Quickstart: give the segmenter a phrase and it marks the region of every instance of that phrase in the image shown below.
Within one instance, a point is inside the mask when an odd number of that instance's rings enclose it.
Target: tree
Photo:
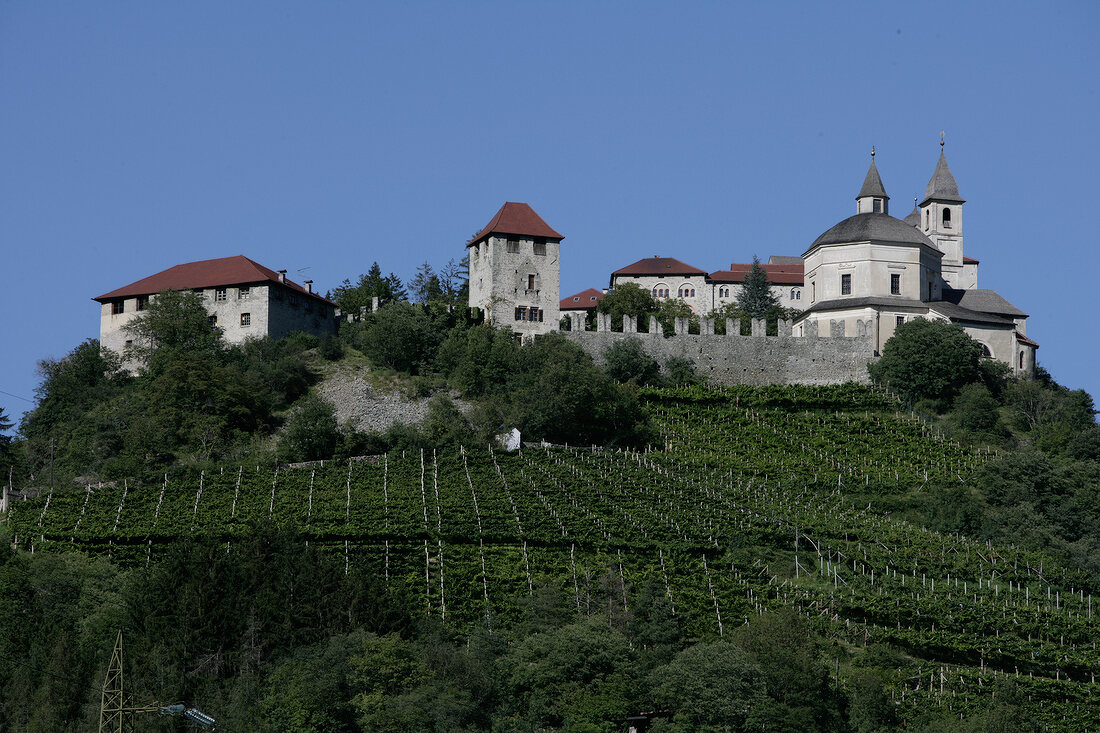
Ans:
[[[431,364],[442,337],[422,308],[406,303],[392,303],[374,313],[366,323],[357,342],[358,347],[378,365],[413,374],[419,373],[422,367]]]
[[[699,642],[677,654],[670,663],[654,670],[649,679],[654,703],[659,707],[673,711],[673,722],[669,728],[676,731],[716,731],[741,730],[745,722],[747,713],[766,699],[765,683],[761,672],[740,649],[728,642]]]
[[[621,330],[621,323],[624,315],[630,316],[643,317],[643,327],[648,327],[648,318],[644,317],[658,312],[658,304],[650,293],[634,283],[622,283],[611,289],[600,301],[597,306],[597,312],[610,314],[613,330]]]
[[[290,460],[318,460],[331,458],[340,440],[334,405],[321,397],[310,395],[299,400],[290,416],[282,440],[282,446],[285,453]]]
[[[628,382],[640,385],[651,384],[660,380],[660,367],[657,361],[647,354],[639,338],[628,338],[616,342],[607,350],[604,356],[604,368],[608,375],[620,382]]]
[[[154,372],[165,367],[177,354],[184,352],[205,355],[213,355],[222,352],[221,330],[212,323],[200,295],[190,291],[163,291],[150,300],[144,311],[123,328],[133,339],[132,354],[145,363],[147,369]]]
[[[874,382],[887,385],[909,403],[924,399],[939,401],[940,408],[957,394],[964,384],[977,381],[981,378],[980,360],[983,353],[981,345],[969,336],[957,325],[944,321],[918,318],[897,326],[895,333],[885,344],[881,358],[867,367]]]
[[[0,408],[0,483],[2,483],[12,462],[12,438],[8,435],[4,435],[15,425],[6,416],[3,408]]]
[[[751,269],[745,276],[741,289],[736,298],[737,305],[752,318],[766,318],[769,309],[779,306],[778,298],[771,291],[771,284],[764,269],[760,264],[759,259],[754,255]]]
[[[435,273],[429,262],[425,261],[418,268],[416,274],[410,284],[412,298],[415,303],[424,304],[444,299],[444,292],[439,275]]]

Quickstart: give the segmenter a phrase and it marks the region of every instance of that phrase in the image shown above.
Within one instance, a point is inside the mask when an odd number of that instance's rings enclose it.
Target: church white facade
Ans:
[[[873,158],[857,200],[857,214],[840,222],[818,237],[803,254],[808,305],[802,318],[795,323],[795,336],[807,333],[807,323],[817,322],[817,333],[830,333],[833,322],[842,324],[845,335],[855,336],[860,321],[871,324],[871,334],[878,352],[900,324],[917,317],[945,320],[957,323],[982,346],[988,356],[1008,364],[1017,375],[1034,370],[1037,344],[1026,337],[1026,315],[993,290],[977,289],[978,261],[963,256],[963,200],[942,150],[936,168],[926,188],[925,198],[903,221],[889,215],[889,200]]]

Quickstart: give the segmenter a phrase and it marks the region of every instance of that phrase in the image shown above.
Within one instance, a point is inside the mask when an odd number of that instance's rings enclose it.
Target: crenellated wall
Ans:
[[[798,337],[791,336],[791,321],[780,321],[779,336],[765,336],[764,320],[754,318],[751,336],[740,336],[740,321],[727,320],[726,335],[715,335],[713,319],[701,319],[699,335],[688,334],[688,319],[677,319],[675,335],[665,338],[655,318],[650,319],[649,333],[638,333],[635,319],[624,317],[623,333],[611,332],[610,314],[597,314],[597,331],[561,331],[565,336],[585,349],[597,362],[602,363],[606,350],[616,342],[629,338],[637,338],[648,354],[663,365],[669,358],[678,357],[690,360],[699,376],[718,384],[837,384],[851,381],[868,383],[867,364],[876,358],[869,324],[861,323],[856,337],[843,337],[843,323],[836,324],[836,335],[811,333]]]

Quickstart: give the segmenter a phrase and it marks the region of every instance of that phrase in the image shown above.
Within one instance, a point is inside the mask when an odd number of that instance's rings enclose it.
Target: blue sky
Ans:
[[[771,254],[801,254],[818,235],[853,212],[873,144],[894,215],[905,216],[933,173],[943,129],[947,153],[965,204],[965,253],[980,260],[979,285],[999,292],[1030,315],[1029,335],[1040,343],[1039,359],[1062,383],[1100,396],[1100,347],[1090,323],[1100,265],[1096,227],[1100,61],[1100,3],[967,3],[352,3],[58,3],[0,1],[0,250],[2,258],[0,405],[12,417],[31,407],[39,358],[60,358],[99,329],[96,296],[178,263],[241,253],[325,291],[367,270],[372,261],[408,280],[421,261],[443,266],[506,200],[529,202],[564,237],[562,294],[605,284],[611,271],[647,255],[673,256],[710,271]]]

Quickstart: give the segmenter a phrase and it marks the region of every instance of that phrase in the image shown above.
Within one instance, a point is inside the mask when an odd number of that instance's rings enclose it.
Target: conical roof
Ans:
[[[902,221],[907,224],[919,228],[921,221],[921,212],[918,206],[914,202],[914,208]]]
[[[944,153],[941,147],[941,153],[934,173],[926,188],[925,202],[933,200],[961,203],[965,201],[959,194],[957,183],[948,166]]]
[[[873,197],[888,199],[890,198],[886,193],[873,158],[860,191],[856,198]]]

